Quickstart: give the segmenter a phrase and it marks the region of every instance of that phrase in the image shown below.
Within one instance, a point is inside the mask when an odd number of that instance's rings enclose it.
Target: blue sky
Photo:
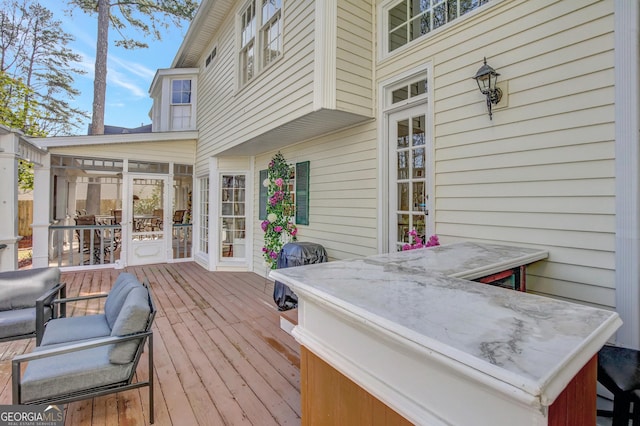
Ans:
[[[106,103],[105,108],[105,124],[127,127],[135,127],[150,123],[149,112],[152,104],[148,92],[157,68],[169,68],[188,28],[186,23],[182,28],[173,27],[164,33],[162,41],[145,40],[149,45],[148,49],[127,50],[113,46],[117,34],[111,29],[108,62]],[[88,73],[74,76],[75,86],[81,93],[72,103],[77,107],[91,114],[93,95],[93,74],[95,59],[97,25],[95,16],[87,15],[75,9],[71,18],[64,11],[69,8],[64,0],[41,0],[41,4],[53,12],[55,19],[62,21],[64,31],[74,36],[75,40],[68,47],[83,57],[79,67]],[[75,132],[78,134],[86,134],[89,120],[85,126]],[[139,40],[143,39],[140,34],[132,30],[131,33]]]

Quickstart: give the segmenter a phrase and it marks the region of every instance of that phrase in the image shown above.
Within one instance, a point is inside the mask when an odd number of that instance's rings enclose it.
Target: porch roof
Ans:
[[[125,144],[147,142],[165,142],[188,141],[197,141],[198,137],[198,131],[174,131],[170,132],[132,133],[120,134],[98,135],[66,136],[42,138],[26,138],[32,143],[44,148],[105,145],[118,144]]]
[[[279,328],[279,314],[272,298],[273,283],[253,273],[207,272],[196,263],[183,263],[130,267],[126,271],[149,279],[158,310],[154,325],[155,391],[155,424],[258,424],[263,425],[300,424],[300,401],[299,346],[294,339]],[[87,424],[148,424],[147,391],[143,388],[73,403],[66,406],[66,425]],[[62,280],[67,283],[67,295],[72,296],[109,291],[120,270],[100,270],[63,273]],[[32,351],[35,339],[1,343],[0,374],[2,381],[0,399],[8,404],[11,400],[11,360],[14,355]],[[99,305],[85,302],[66,314],[73,315],[97,312]],[[146,366],[140,365],[137,374],[144,375]]]

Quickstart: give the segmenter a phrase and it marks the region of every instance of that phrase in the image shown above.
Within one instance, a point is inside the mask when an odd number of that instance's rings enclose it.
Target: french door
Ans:
[[[427,130],[426,119],[427,107],[425,102],[413,107],[392,113],[388,116],[389,200],[389,233],[388,237],[389,245],[389,252],[400,251],[405,244],[415,242],[410,239],[409,232],[414,229],[421,238],[428,238],[432,231],[429,218],[431,210],[429,191],[430,186],[432,146],[430,134]]]

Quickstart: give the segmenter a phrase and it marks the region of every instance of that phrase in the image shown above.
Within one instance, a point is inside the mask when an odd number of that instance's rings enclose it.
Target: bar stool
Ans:
[[[598,361],[597,380],[614,395],[613,412],[598,411],[599,416],[612,416],[612,426],[628,426],[629,419],[633,419],[633,426],[640,426],[640,396],[636,391],[640,390],[640,351],[616,346],[606,345],[598,352]],[[632,401],[634,406],[633,414],[629,414]]]

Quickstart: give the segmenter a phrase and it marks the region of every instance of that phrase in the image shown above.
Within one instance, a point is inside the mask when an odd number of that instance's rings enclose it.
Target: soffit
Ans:
[[[211,40],[223,23],[235,2],[232,0],[202,0],[196,15],[190,24],[185,37],[173,60],[171,68],[197,67],[200,59],[210,44]]]
[[[283,148],[289,145],[307,140],[361,123],[373,119],[365,116],[333,110],[324,109],[306,115],[254,137],[242,143],[228,149],[224,149],[214,154],[218,156],[253,156]]]

